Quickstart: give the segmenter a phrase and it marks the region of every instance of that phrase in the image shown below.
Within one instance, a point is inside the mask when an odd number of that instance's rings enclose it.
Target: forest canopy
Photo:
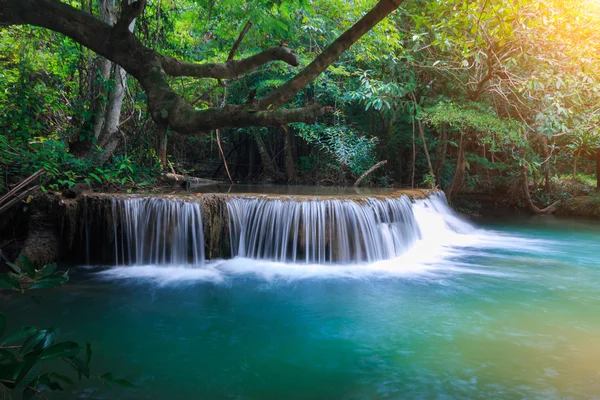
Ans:
[[[59,190],[83,181],[95,185],[124,185],[131,188],[151,184],[164,169],[194,176],[240,181],[275,181],[318,184],[349,184],[381,160],[388,163],[368,178],[371,184],[405,186],[438,186],[450,196],[474,190],[501,193],[539,213],[560,198],[565,175],[585,182],[595,169],[594,157],[599,147],[599,3],[587,0],[538,2],[521,0],[354,1],[330,0],[188,0],[116,1],[0,0],[0,164],[5,180],[44,168],[46,189]]]

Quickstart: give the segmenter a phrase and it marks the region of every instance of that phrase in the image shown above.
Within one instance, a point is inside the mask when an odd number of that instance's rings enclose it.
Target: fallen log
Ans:
[[[215,185],[220,183],[220,182],[213,180],[177,174],[171,173],[163,173],[164,178],[173,184],[177,184],[186,189],[192,189],[196,187],[210,185]]]

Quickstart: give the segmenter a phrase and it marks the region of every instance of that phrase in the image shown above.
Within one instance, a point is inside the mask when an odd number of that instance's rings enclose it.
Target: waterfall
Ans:
[[[197,266],[204,264],[205,254],[204,249],[205,243],[204,238],[201,207],[200,203],[182,201],[178,199],[156,198],[113,198],[111,210],[113,219],[114,243],[115,257],[117,264],[134,265],[150,264],[173,265],[191,264]]]
[[[173,265],[202,266],[207,258],[243,258],[303,264],[344,264],[367,263],[398,258],[419,244],[419,248],[429,252],[448,243],[448,239],[460,239],[461,233],[469,233],[475,229],[450,209],[442,192],[425,192],[427,197],[412,200],[401,194],[374,197],[276,196],[241,194],[211,194],[177,197],[99,196],[84,207],[85,253],[88,261],[121,265]]]
[[[399,198],[348,200],[340,199],[318,198],[300,200],[290,199],[273,199],[240,197],[230,199],[227,203],[231,247],[233,256],[281,261],[301,262],[322,264],[332,262],[348,263],[357,262],[368,262],[392,258],[400,255],[418,239],[420,234],[413,214],[410,200],[404,196]]]

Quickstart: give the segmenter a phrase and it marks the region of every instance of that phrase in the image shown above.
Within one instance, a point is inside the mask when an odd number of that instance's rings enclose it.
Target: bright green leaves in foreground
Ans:
[[[74,384],[74,378],[52,371],[57,368],[53,362],[58,361],[68,365],[79,379],[91,377],[90,364],[92,356],[91,344],[86,343],[85,347],[71,341],[57,341],[59,333],[58,328],[41,329],[30,326],[23,326],[7,331],[7,319],[5,313],[0,313],[0,386],[10,399],[13,392],[22,392],[23,400],[35,397],[45,398],[43,391],[63,391],[66,385]],[[68,273],[58,271],[55,263],[36,269],[26,257],[21,257],[19,265],[8,263],[13,271],[7,274],[0,274],[0,288],[23,292],[28,290],[58,288],[68,281]],[[128,381],[115,378],[108,373],[97,377],[107,386],[117,385],[133,387]]]

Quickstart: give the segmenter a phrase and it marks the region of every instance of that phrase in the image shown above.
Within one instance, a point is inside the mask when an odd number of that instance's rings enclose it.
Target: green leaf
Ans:
[[[14,343],[28,336],[29,336],[38,331],[38,329],[34,327],[28,326],[21,326],[8,333],[1,344],[4,345]]]
[[[50,263],[52,264],[45,265],[38,273],[40,276],[45,277],[49,276],[54,274],[57,268],[57,264],[55,263]]]
[[[34,281],[29,288],[30,290],[35,289],[43,289],[60,287],[64,283],[68,280],[68,274],[57,276],[50,276]]]
[[[22,364],[18,375],[15,381],[16,385],[16,388],[24,387],[28,385],[40,374],[41,370],[41,364],[38,356],[26,358]]]
[[[102,183],[102,179],[97,175],[94,173],[90,173],[89,175],[93,178],[100,183]]]
[[[21,286],[18,280],[15,279],[7,274],[0,274],[0,289],[8,289],[21,291]]]
[[[5,263],[18,274],[22,274],[22,270],[21,269],[18,265],[8,262]]]
[[[44,360],[63,358],[69,358],[78,355],[81,349],[77,343],[69,341],[54,344],[46,348],[42,353],[41,359]]]
[[[29,277],[33,279],[35,275],[35,266],[31,262],[25,255],[21,255],[19,259],[22,271]]]
[[[48,332],[46,330],[42,330],[34,333],[27,337],[27,338],[22,345],[20,351],[20,355],[24,355],[31,352],[42,349],[44,345],[46,337]]]

